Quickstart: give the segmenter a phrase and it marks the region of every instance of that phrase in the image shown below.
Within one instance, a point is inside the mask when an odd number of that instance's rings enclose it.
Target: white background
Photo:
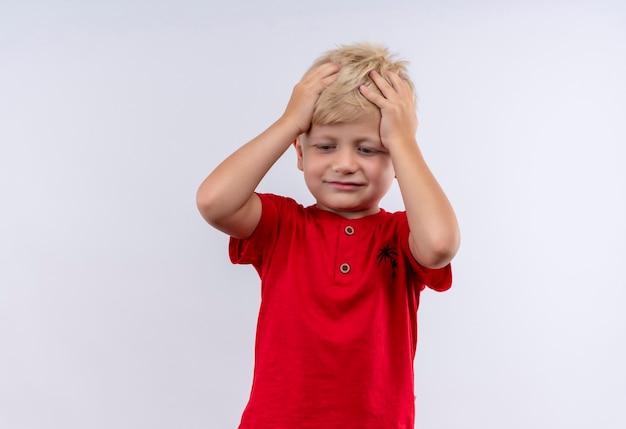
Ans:
[[[445,294],[425,293],[420,310],[420,339],[416,361],[417,428],[615,428],[626,428],[626,281],[624,277],[626,198],[626,7],[622,1],[412,1],[408,0],[228,1],[161,0],[55,1],[1,1],[0,8],[0,428],[13,429],[235,428],[248,396],[252,373],[255,323],[259,300],[258,278],[251,267],[229,265],[226,237],[204,224],[195,207],[195,190],[204,177],[226,156],[261,131],[281,114],[294,84],[319,54],[342,43],[380,41],[409,61],[419,98],[418,140],[431,166],[456,208],[464,239],[454,264],[454,288]],[[261,185],[261,190],[289,195],[308,205],[311,201],[290,149]],[[390,211],[403,208],[395,186],[382,205]]]

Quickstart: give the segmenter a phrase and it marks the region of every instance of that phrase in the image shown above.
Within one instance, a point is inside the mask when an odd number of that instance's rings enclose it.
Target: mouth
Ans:
[[[364,186],[364,184],[356,182],[333,181],[324,182],[331,187],[336,190],[343,191],[353,191],[359,189]]]

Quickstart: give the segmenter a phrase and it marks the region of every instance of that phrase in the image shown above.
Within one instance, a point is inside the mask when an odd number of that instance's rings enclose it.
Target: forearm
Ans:
[[[391,155],[397,179],[407,214],[410,229],[409,244],[414,257],[424,266],[434,268],[445,266],[450,261],[457,251],[460,241],[460,233],[455,213],[448,199],[425,161],[415,140],[411,140],[399,145],[395,145]]]
[[[215,169],[203,182],[200,186],[197,193],[197,205],[203,217],[211,224],[219,223],[223,219],[227,219],[239,210],[248,202],[259,183],[273,165],[288,148],[293,141],[299,135],[297,129],[284,120],[280,119],[261,134],[240,148],[221,163]]]
[[[280,119],[273,124],[265,131],[235,152],[219,165],[205,180],[199,188],[196,199],[199,210],[207,222],[226,233],[241,238],[247,237],[252,233],[260,218],[262,209],[259,199],[254,196],[254,191],[264,176],[297,137],[309,129],[315,104],[321,92],[330,84],[336,80],[339,67],[332,63],[325,63],[309,71],[295,87],[286,109]]]

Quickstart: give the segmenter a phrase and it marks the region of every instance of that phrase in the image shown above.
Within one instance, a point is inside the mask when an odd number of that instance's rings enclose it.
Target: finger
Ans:
[[[321,80],[322,84],[324,87],[325,88],[337,80],[338,76],[338,72],[335,72],[335,73],[325,77]]]
[[[377,93],[369,88],[365,85],[360,85],[359,89],[362,95],[371,102],[381,109],[385,107],[387,100],[384,96]]]
[[[386,74],[390,81],[392,86],[399,96],[404,96],[406,93],[413,97],[413,91],[410,84],[407,80],[403,78],[396,72],[388,72]]]
[[[402,80],[397,73],[392,72],[388,71],[387,73],[386,71],[386,77],[388,78],[391,85],[397,93],[403,89]]]
[[[317,91],[321,91],[337,79],[339,70],[340,67],[336,64],[332,63],[325,63],[319,66],[318,66],[311,70],[303,77],[302,82],[303,84],[317,89]]]
[[[369,73],[370,77],[374,83],[382,93],[384,97],[388,99],[392,97],[396,94],[396,90],[388,81],[384,79],[382,75],[374,70]]]
[[[335,74],[339,72],[340,66],[335,63],[330,62],[319,65],[310,71],[310,77],[317,79],[322,79]]]

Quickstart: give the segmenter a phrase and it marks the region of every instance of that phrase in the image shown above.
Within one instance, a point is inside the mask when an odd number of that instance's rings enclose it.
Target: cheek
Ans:
[[[324,169],[324,165],[323,159],[318,156],[314,154],[309,153],[304,155],[302,159],[302,163],[304,171],[314,172],[319,171]]]
[[[380,180],[385,182],[392,181],[395,176],[394,170],[390,160],[386,159],[379,160],[379,161],[370,167],[370,173],[380,178]]]

